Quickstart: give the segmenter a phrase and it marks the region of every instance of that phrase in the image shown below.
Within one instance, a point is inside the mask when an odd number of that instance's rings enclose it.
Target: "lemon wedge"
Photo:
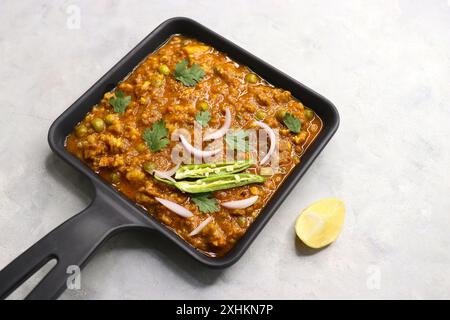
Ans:
[[[322,199],[312,204],[302,211],[302,212],[296,220],[295,229],[297,236],[309,247],[316,249],[323,248],[336,240],[341,231],[345,215],[345,205],[340,199]]]

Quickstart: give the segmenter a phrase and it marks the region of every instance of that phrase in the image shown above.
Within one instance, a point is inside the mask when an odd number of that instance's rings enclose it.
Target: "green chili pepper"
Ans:
[[[226,175],[243,171],[252,165],[251,160],[243,160],[241,161],[227,162],[221,163],[201,164],[197,164],[183,165],[177,170],[175,175],[175,179],[196,178],[205,178],[214,176],[219,175]]]
[[[240,174],[216,175],[208,178],[199,179],[194,181],[178,181],[173,185],[183,192],[192,193],[197,193],[212,192],[214,191],[228,189],[253,183],[261,183],[265,182],[265,178],[261,176],[253,174],[248,174],[244,173]]]
[[[174,182],[163,178],[161,178],[156,175],[152,176],[158,181],[169,185],[174,186],[175,184]]]

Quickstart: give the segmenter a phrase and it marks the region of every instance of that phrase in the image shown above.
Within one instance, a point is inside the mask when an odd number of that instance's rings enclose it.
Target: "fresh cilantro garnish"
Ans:
[[[192,200],[197,206],[202,213],[209,213],[218,212],[220,209],[218,205],[218,201],[213,197],[211,193],[203,193],[201,194],[196,194],[192,196]]]
[[[244,152],[249,151],[249,143],[248,139],[249,135],[247,131],[241,130],[235,130],[237,131],[232,131],[228,132],[225,138],[226,143],[229,147],[238,151],[242,151]]]
[[[290,131],[294,133],[299,133],[301,129],[301,124],[300,120],[290,113],[286,113],[283,119],[284,124],[285,124]]]
[[[165,147],[169,144],[169,140],[167,137],[168,133],[168,129],[166,128],[164,120],[160,120],[154,123],[153,123],[151,128],[152,129],[148,128],[144,131],[143,138],[146,144],[150,149],[151,151],[155,152],[159,151]]]
[[[128,105],[130,104],[131,100],[131,96],[125,96],[124,92],[119,89],[115,93],[115,98],[110,98],[109,101],[110,105],[113,106],[114,111],[117,113],[124,113]]]
[[[185,59],[180,62],[176,64],[174,75],[175,78],[180,81],[186,86],[195,86],[205,75],[204,70],[197,64],[193,64],[192,67],[188,68],[188,61],[189,60]]]
[[[200,111],[202,112],[198,112],[195,116],[195,120],[203,127],[204,127],[207,125],[211,118],[211,115],[209,111]]]

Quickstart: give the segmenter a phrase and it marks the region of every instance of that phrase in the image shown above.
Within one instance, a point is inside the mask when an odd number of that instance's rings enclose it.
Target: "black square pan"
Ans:
[[[58,156],[88,177],[93,183],[94,199],[88,208],[59,226],[13,261],[0,272],[0,298],[5,298],[32,274],[52,258],[56,258],[58,263],[26,298],[37,299],[56,298],[64,291],[67,277],[67,267],[71,265],[83,267],[97,247],[106,239],[117,231],[132,228],[156,229],[178,245],[181,249],[206,266],[223,268],[232,265],[241,257],[284,200],[295,186],[337,130],[339,123],[339,115],[333,104],[320,95],[204,26],[188,18],[173,18],[164,22],[145,38],[62,114],[53,123],[48,134],[48,141],[51,148]],[[114,189],[79,160],[66,151],[64,144],[67,136],[101,98],[126,76],[148,55],[156,50],[173,34],[182,34],[202,41],[229,55],[232,59],[250,68],[273,85],[290,91],[294,96],[316,112],[323,121],[324,125],[322,130],[303,156],[301,164],[296,166],[245,234],[230,252],[223,257],[217,258],[210,257],[197,250],[128,199]]]

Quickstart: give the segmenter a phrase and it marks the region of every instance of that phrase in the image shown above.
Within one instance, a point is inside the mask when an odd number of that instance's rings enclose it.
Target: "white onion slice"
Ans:
[[[154,170],[154,175],[158,177],[159,178],[168,180],[175,183],[177,181],[174,179],[170,176],[166,174],[162,173],[158,173],[155,171]]]
[[[262,128],[268,133],[270,141],[270,146],[269,150],[262,160],[260,161],[260,165],[264,165],[265,163],[269,161],[272,155],[275,150],[276,141],[276,137],[274,132],[272,128],[263,122],[259,121],[255,121],[256,124]]]
[[[155,198],[156,200],[171,211],[183,217],[188,218],[194,215],[193,214],[193,213],[185,208],[176,203],[173,202],[168,200],[156,197]]]
[[[249,207],[255,203],[258,199],[258,196],[254,196],[249,198],[241,200],[232,201],[221,203],[221,206],[231,209],[243,209]]]
[[[181,162],[180,161],[175,167],[171,169],[166,171],[162,171],[154,170],[153,172],[158,175],[168,176],[171,177],[179,168],[181,164]]]
[[[212,216],[209,216],[209,217],[199,224],[189,235],[190,236],[194,236],[201,232],[201,230],[209,224],[212,220]]]
[[[219,129],[218,130],[206,135],[205,136],[203,139],[205,141],[218,139],[225,135],[226,133],[229,129],[231,125],[231,113],[228,107],[227,106],[225,116],[225,120],[223,126]]]
[[[206,151],[201,150],[196,148],[189,143],[184,136],[180,135],[180,139],[183,146],[189,153],[199,158],[204,157],[210,157],[215,155],[221,152],[221,150],[219,149],[212,150]]]
[[[181,164],[181,162],[180,162],[173,168],[167,171],[165,171],[153,170],[154,175],[160,178],[165,179],[166,179],[172,182],[176,182],[172,177],[173,174],[177,171]]]

